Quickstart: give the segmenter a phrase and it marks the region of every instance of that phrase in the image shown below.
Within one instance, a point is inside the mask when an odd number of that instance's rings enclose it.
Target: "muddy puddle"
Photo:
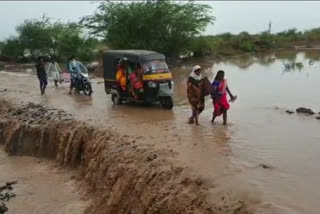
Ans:
[[[11,186],[13,187],[12,194],[16,195],[6,203],[8,210],[7,214],[24,214],[28,213],[41,214],[45,213],[50,214],[83,214],[89,202],[84,197],[83,192],[79,191],[75,179],[70,178],[76,175],[71,171],[63,170],[56,167],[53,163],[43,159],[38,159],[30,157],[9,157],[4,152],[2,147],[0,147],[0,185],[3,185],[7,182],[11,182],[16,181],[17,183]]]
[[[271,213],[292,214],[296,213],[313,214],[318,213],[317,203],[320,196],[320,191],[316,188],[320,177],[319,163],[320,139],[319,131],[320,121],[314,117],[296,114],[287,115],[286,110],[294,110],[301,106],[311,108],[316,112],[320,112],[320,101],[317,95],[319,89],[320,71],[320,54],[319,50],[304,52],[281,52],[256,56],[233,57],[220,62],[196,60],[184,66],[172,69],[175,82],[175,107],[172,111],[164,110],[157,106],[147,106],[128,104],[120,106],[113,106],[110,96],[105,96],[102,79],[94,79],[94,94],[90,97],[67,95],[69,85],[62,85],[58,88],[54,88],[51,83],[45,96],[40,96],[36,78],[31,75],[1,72],[0,96],[9,100],[39,103],[63,109],[71,113],[78,119],[86,122],[121,134],[142,144],[151,145],[159,149],[169,149],[178,154],[171,159],[179,164],[190,167],[199,175],[206,179],[213,181],[214,185],[209,191],[209,196],[213,202],[220,193],[231,191],[239,197],[254,204],[259,201],[257,208],[258,213]],[[210,124],[212,109],[211,99],[207,98],[206,103],[206,109],[200,117],[200,127],[192,126],[185,124],[191,112],[186,97],[186,81],[193,64],[201,64],[205,69],[204,74],[211,79],[219,69],[224,69],[231,89],[238,96],[238,100],[232,104],[229,114],[229,126],[222,126],[220,118],[214,126]],[[285,65],[290,65],[290,69],[285,70]]]

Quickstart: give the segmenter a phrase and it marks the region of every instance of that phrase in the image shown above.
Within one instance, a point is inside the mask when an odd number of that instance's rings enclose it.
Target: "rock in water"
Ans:
[[[264,169],[270,169],[274,168],[270,165],[265,164],[261,163],[260,165],[259,163],[259,167],[260,167]]]
[[[291,114],[295,113],[294,112],[290,110],[286,110],[286,113]]]
[[[310,109],[302,107],[299,108],[297,108],[296,111],[298,113],[303,113],[311,115],[312,115],[315,113]]]
[[[5,204],[1,203],[0,206],[0,214],[3,214],[7,212],[8,210],[8,209]]]
[[[315,118],[318,120],[320,120],[320,116],[319,116]]]

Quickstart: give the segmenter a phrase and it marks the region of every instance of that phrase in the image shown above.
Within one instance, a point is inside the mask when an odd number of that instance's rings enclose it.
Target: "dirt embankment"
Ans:
[[[228,195],[223,195],[213,203],[207,201],[207,191],[208,187],[205,181],[190,174],[190,169],[177,166],[169,159],[175,154],[166,150],[157,150],[149,145],[142,145],[137,142],[110,132],[106,130],[102,130],[77,121],[63,111],[55,109],[51,109],[30,103],[21,105],[15,105],[0,99],[0,144],[4,145],[6,152],[11,155],[26,155],[50,158],[56,161],[63,166],[78,168],[81,177],[80,181],[88,187],[90,195],[94,195],[94,204],[87,209],[87,213],[94,214],[100,214],[109,213],[113,214],[172,213],[185,213],[246,214],[250,213],[247,208],[245,202],[228,199]]]

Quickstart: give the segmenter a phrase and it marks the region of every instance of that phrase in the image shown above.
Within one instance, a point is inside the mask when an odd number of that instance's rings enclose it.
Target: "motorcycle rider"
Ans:
[[[70,59],[70,61],[67,66],[70,73],[71,81],[70,85],[70,89],[69,94],[73,93],[72,92],[73,86],[74,88],[77,83],[78,79],[78,77],[83,69],[86,72],[88,72],[87,68],[84,66],[82,62],[76,60],[75,56],[72,56]]]

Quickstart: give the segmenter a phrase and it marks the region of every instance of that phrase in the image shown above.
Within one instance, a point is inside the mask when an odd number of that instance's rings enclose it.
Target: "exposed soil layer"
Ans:
[[[206,181],[191,174],[190,169],[179,166],[171,161],[171,157],[175,155],[172,151],[156,149],[150,145],[143,145],[127,138],[122,137],[107,130],[103,130],[75,120],[68,114],[61,110],[51,109],[30,103],[17,105],[0,99],[0,144],[4,145],[5,151],[10,155],[26,155],[53,159],[63,166],[78,168],[82,177],[81,182],[87,185],[91,196],[95,194],[94,203],[87,209],[87,213],[103,214],[108,213],[114,214],[175,213],[185,213],[246,214],[250,213],[245,202],[232,199],[231,192],[218,196],[219,200],[208,201],[207,196],[209,186]]]

